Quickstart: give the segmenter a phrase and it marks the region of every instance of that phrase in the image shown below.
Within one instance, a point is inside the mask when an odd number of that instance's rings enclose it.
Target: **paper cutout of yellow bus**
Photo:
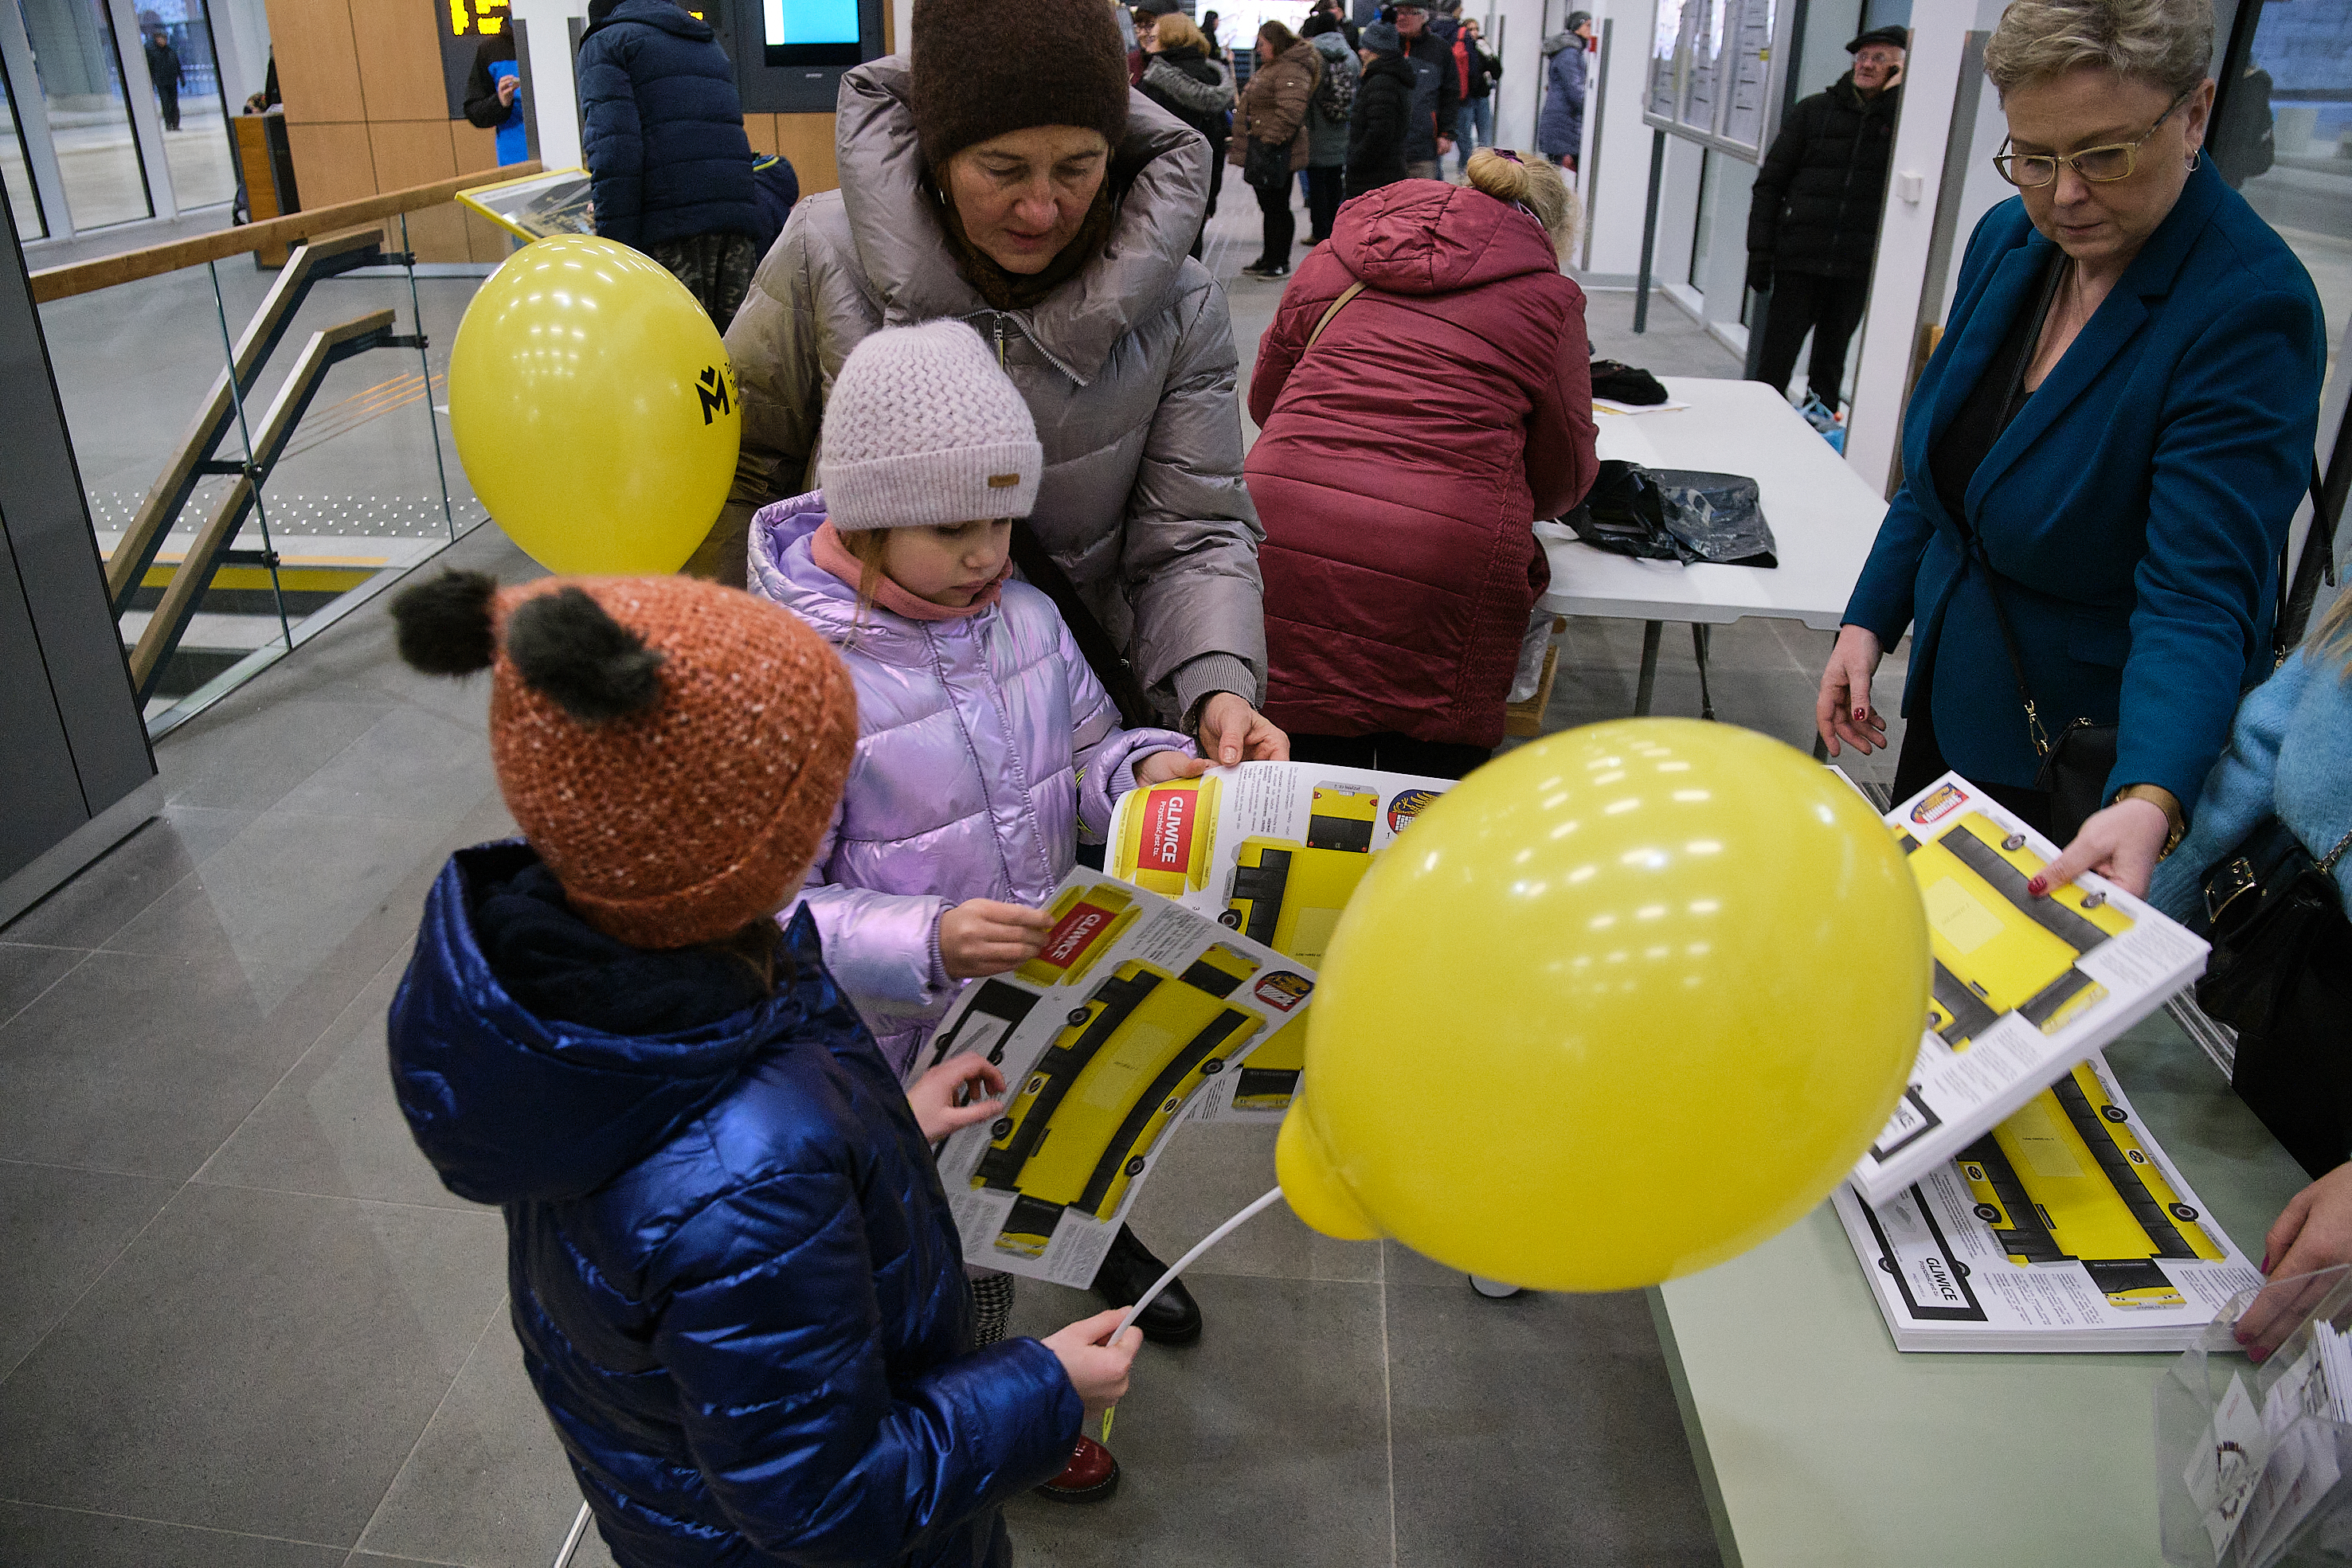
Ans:
[[[1963,1152],[1956,1163],[1976,1202],[1976,1213],[2016,1264],[2079,1262],[2109,1301],[2119,1308],[2180,1307],[2186,1300],[2159,1266],[2158,1259],[2221,1260],[2225,1255],[2201,1227],[2198,1211],[2181,1200],[2092,1067],[2085,1062]]]
[[[1065,1027],[1026,1075],[1003,1114],[991,1126],[992,1141],[974,1170],[971,1186],[1022,1195],[995,1245],[1033,1257],[1052,1235],[1040,1206],[1080,1208],[1103,1220],[1114,1214],[1157,1139],[1195,1091],[1250,1042],[1261,1020],[1225,999],[1255,972],[1255,963],[1223,944],[1212,946],[1180,976],[1134,959],[1119,964],[1068,1017]]]
[[[2068,884],[2038,900],[2027,891],[2028,881],[2046,866],[2020,835],[2011,835],[1983,815],[1970,811],[1931,843],[1901,837],[1928,916],[1934,968],[1928,1029],[1958,1052],[2004,1016],[2016,1012],[2046,1034],[2053,1034],[2109,993],[2076,964],[2077,958],[2133,924],[2096,892]]]

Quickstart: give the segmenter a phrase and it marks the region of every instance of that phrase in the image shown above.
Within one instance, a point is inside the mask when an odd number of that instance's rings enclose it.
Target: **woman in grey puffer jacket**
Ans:
[[[877,328],[948,317],[970,321],[991,342],[1034,414],[1047,464],[1036,508],[1014,551],[1025,577],[1045,588],[1086,643],[1091,621],[1104,636],[1088,656],[1129,719],[1178,718],[1220,760],[1286,758],[1286,740],[1255,711],[1265,668],[1256,519],[1242,479],[1236,355],[1223,293],[1185,253],[1199,227],[1207,187],[1206,148],[1192,131],[1128,87],[1115,25],[1099,0],[1032,0],[1006,8],[978,0],[920,0],[912,21],[913,57],[877,59],[844,75],[835,121],[841,190],[803,198],[762,265],[727,340],[742,396],[741,463],[730,511],[692,569],[724,575],[728,533],[740,539],[753,506],[811,483],[823,406],[848,350]],[[1018,249],[1034,233],[1050,233],[1061,248],[1024,257]],[[1016,141],[1029,148],[1027,165],[992,151]],[[1080,159],[1072,141],[1105,148]]]

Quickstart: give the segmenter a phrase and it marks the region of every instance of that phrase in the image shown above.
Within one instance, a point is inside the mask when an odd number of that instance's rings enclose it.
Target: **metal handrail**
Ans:
[[[37,306],[236,255],[297,242],[380,219],[448,203],[463,191],[541,172],[540,163],[527,162],[452,178],[100,258],[43,269],[30,274],[31,293]]]

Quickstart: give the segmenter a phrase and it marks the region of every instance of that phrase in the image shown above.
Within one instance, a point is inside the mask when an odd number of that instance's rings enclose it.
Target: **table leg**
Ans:
[[[1702,718],[1711,722],[1717,717],[1712,706],[1708,674],[1708,661],[1710,639],[1710,628],[1703,623],[1694,623],[1692,627],[1695,653],[1702,695]]]
[[[1653,621],[1645,623],[1642,662],[1638,682],[1634,713],[1635,716],[1649,716],[1651,710],[1664,622]]]

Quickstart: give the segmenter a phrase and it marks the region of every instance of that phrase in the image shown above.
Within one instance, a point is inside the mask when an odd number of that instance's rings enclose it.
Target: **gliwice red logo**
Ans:
[[[1044,961],[1055,967],[1066,968],[1075,963],[1112,918],[1111,913],[1095,905],[1081,902],[1074,906],[1051,933],[1041,956]]]
[[[1138,869],[1181,873],[1187,870],[1197,796],[1192,791],[1173,789],[1154,793],[1147,801]]]

